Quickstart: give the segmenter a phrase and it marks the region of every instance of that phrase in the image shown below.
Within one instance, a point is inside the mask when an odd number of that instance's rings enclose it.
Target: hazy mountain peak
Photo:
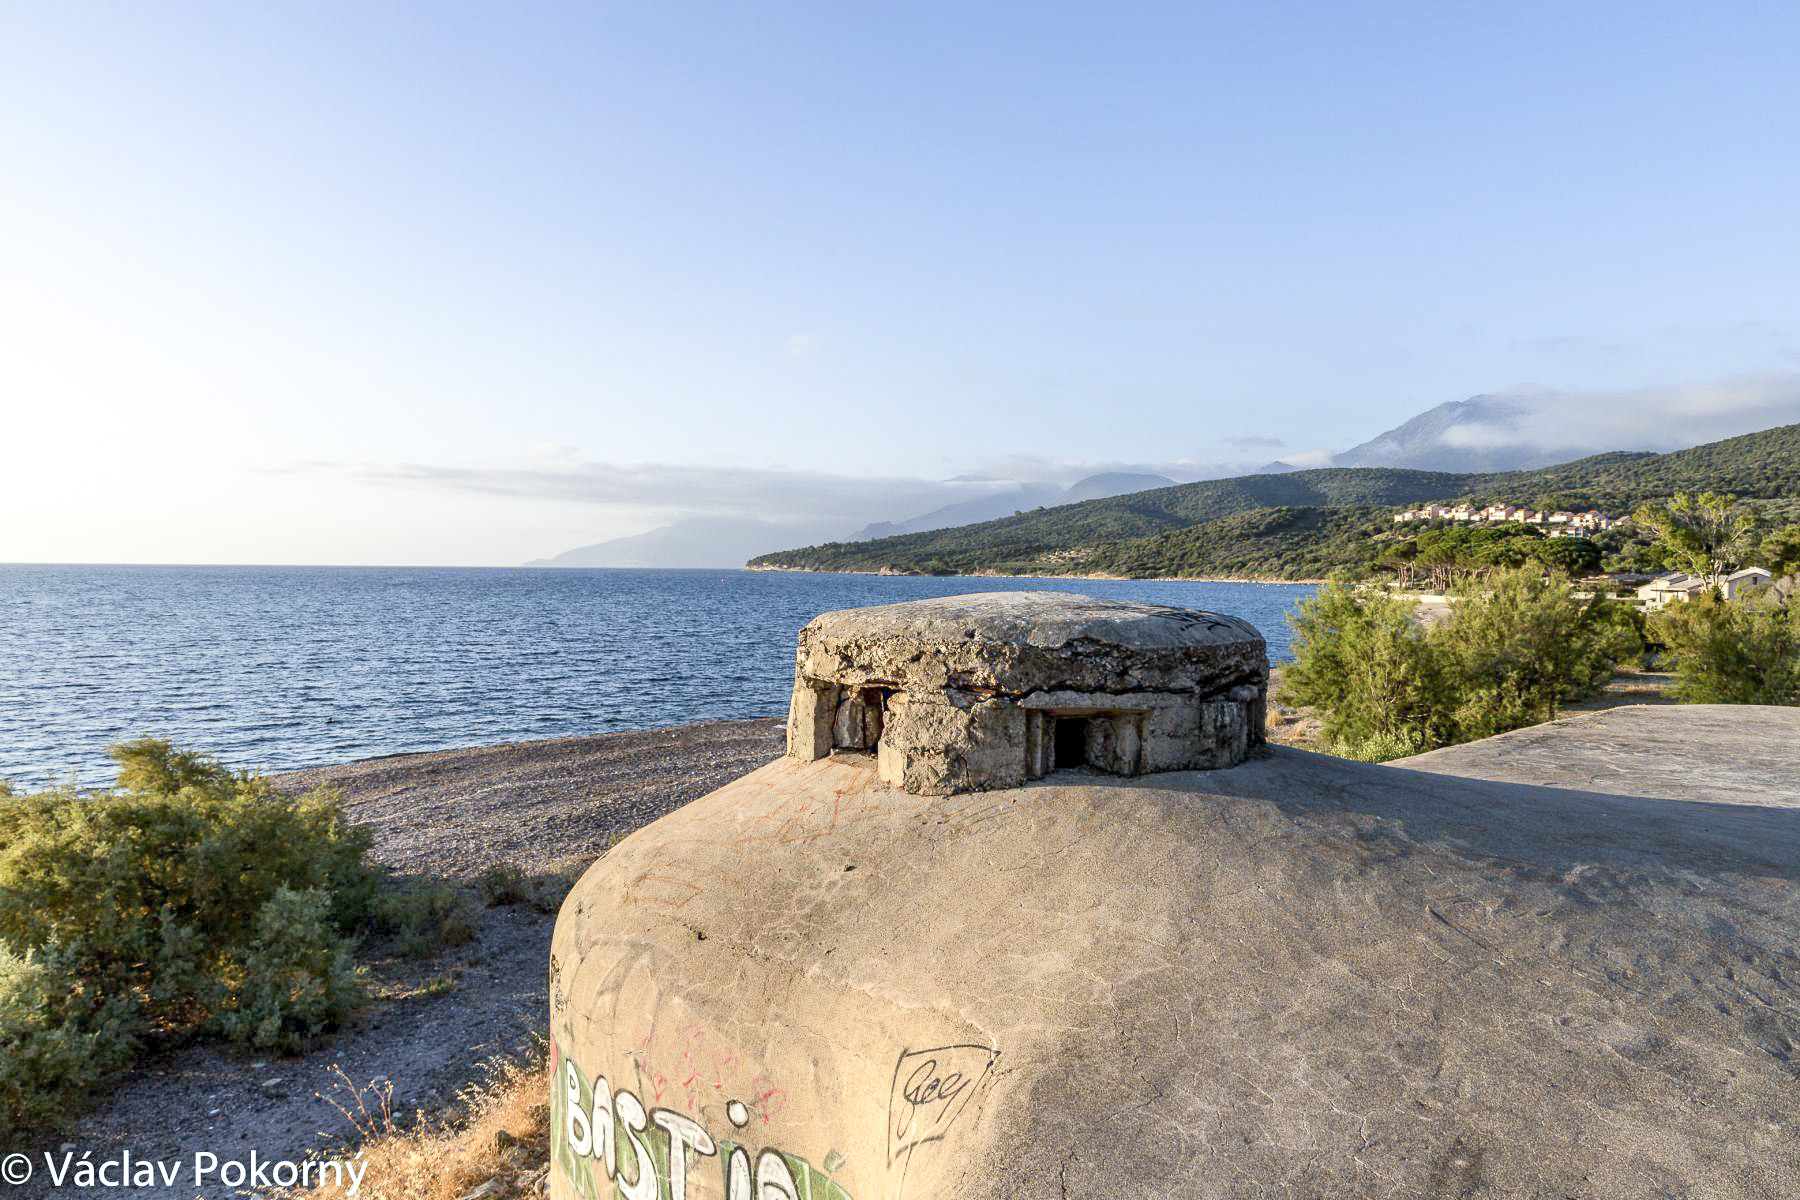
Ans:
[[[852,534],[847,540],[859,541],[978,523],[1026,510],[1058,503],[1063,490],[1059,484],[1045,482],[1028,482],[975,498],[946,505],[923,514],[897,521],[875,522]]]
[[[1087,500],[1105,498],[1174,485],[1175,481],[1159,474],[1123,472],[1103,472],[1083,478],[1070,486],[1058,500],[1058,504],[1076,503]]]
[[[612,539],[522,564],[528,567],[631,567],[686,568],[739,567],[750,558],[798,538],[825,541],[841,535],[842,526],[769,521],[755,518],[687,517],[643,533]]]
[[[1737,377],[1712,383],[1597,392],[1559,390],[1536,384],[1519,384],[1501,391],[1443,403],[1331,459],[1337,466],[1391,466],[1450,471],[1480,472],[1537,468],[1613,450],[1666,452],[1800,420],[1800,373]]]

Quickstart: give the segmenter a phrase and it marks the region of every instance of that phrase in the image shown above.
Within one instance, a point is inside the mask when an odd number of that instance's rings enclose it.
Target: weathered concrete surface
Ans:
[[[1797,767],[1796,708],[1781,706],[1718,705],[1630,705],[1560,720],[1408,758],[1394,765],[1451,775],[1584,789],[1601,792],[1742,805],[1800,806],[1800,771]]]
[[[1021,695],[1051,687],[1083,692],[1161,691],[1187,692],[1216,674],[1219,689],[1266,680],[1266,648],[1259,632],[1245,621],[1225,615],[1050,591],[980,593],[825,613],[808,624],[800,633],[797,664],[802,674],[848,684],[883,683],[908,690],[960,690]]]
[[[551,988],[557,1068],[591,1122],[591,1080],[608,1080],[614,1132],[665,1180],[679,1160],[688,1196],[800,1196],[876,1198],[1247,1197],[1784,1197],[1800,1194],[1800,709],[1622,709],[1380,767],[1282,749],[1230,770],[1125,778],[1069,772],[1023,788],[931,798],[885,789],[866,759],[779,760],[631,836],[580,881],[558,923]],[[558,1088],[553,1196],[612,1195],[600,1160],[571,1152],[572,1105]],[[628,1147],[618,1194],[650,1196]],[[1596,785],[1553,783],[1556,762]],[[690,1148],[672,1157],[658,1121]]]
[[[1054,592],[1020,592],[956,596],[822,614],[800,631],[787,753],[808,762],[838,751],[875,751],[883,783],[918,795],[1015,786],[1046,775],[1064,755],[1106,772],[1124,775],[1233,766],[1262,741],[1268,674],[1265,643],[1247,623],[1219,614]]]

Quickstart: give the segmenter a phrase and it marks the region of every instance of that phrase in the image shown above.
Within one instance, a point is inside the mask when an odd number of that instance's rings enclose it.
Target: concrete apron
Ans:
[[[1015,789],[925,798],[883,787],[866,755],[775,762],[637,832],[583,876],[557,922],[550,978],[555,1069],[551,1195],[559,1197],[895,1198],[1252,1196],[1780,1196],[1800,1193],[1800,957],[1800,710],[1637,709],[1606,712],[1608,744],[1646,756],[1680,738],[1682,713],[1751,731],[1776,779],[1754,805],[1687,794],[1684,779],[1616,773],[1614,793],[1504,781],[1484,745],[1466,751],[1486,779],[1458,778],[1452,750],[1416,767],[1356,764],[1285,749],[1229,770],[1118,778],[1073,770]],[[1533,731],[1535,765],[1558,736],[1580,745],[1582,720]]]

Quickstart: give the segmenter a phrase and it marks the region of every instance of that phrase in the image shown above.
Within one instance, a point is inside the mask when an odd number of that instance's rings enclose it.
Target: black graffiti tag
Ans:
[[[940,1101],[948,1106],[969,1082],[960,1072],[950,1072],[947,1076],[942,1074],[937,1059],[930,1057],[913,1070],[902,1090],[903,1098],[914,1107],[924,1107]]]
[[[890,1100],[889,1127],[890,1162],[926,1143],[941,1140],[986,1078],[999,1054],[989,1046],[958,1044],[917,1051],[903,1051],[897,1060]]]

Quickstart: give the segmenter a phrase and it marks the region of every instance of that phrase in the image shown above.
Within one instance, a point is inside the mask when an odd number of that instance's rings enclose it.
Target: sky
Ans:
[[[1676,435],[1635,397],[1692,396],[1699,438],[1800,418],[1800,351],[1799,6],[1785,3],[744,4],[0,3],[0,561],[508,565],[698,514],[800,522],[898,520],[993,485],[954,478],[1073,480],[1096,469],[1140,468],[1189,479],[1341,451],[1442,402],[1507,390],[1560,398],[1600,448],[1660,445]]]

